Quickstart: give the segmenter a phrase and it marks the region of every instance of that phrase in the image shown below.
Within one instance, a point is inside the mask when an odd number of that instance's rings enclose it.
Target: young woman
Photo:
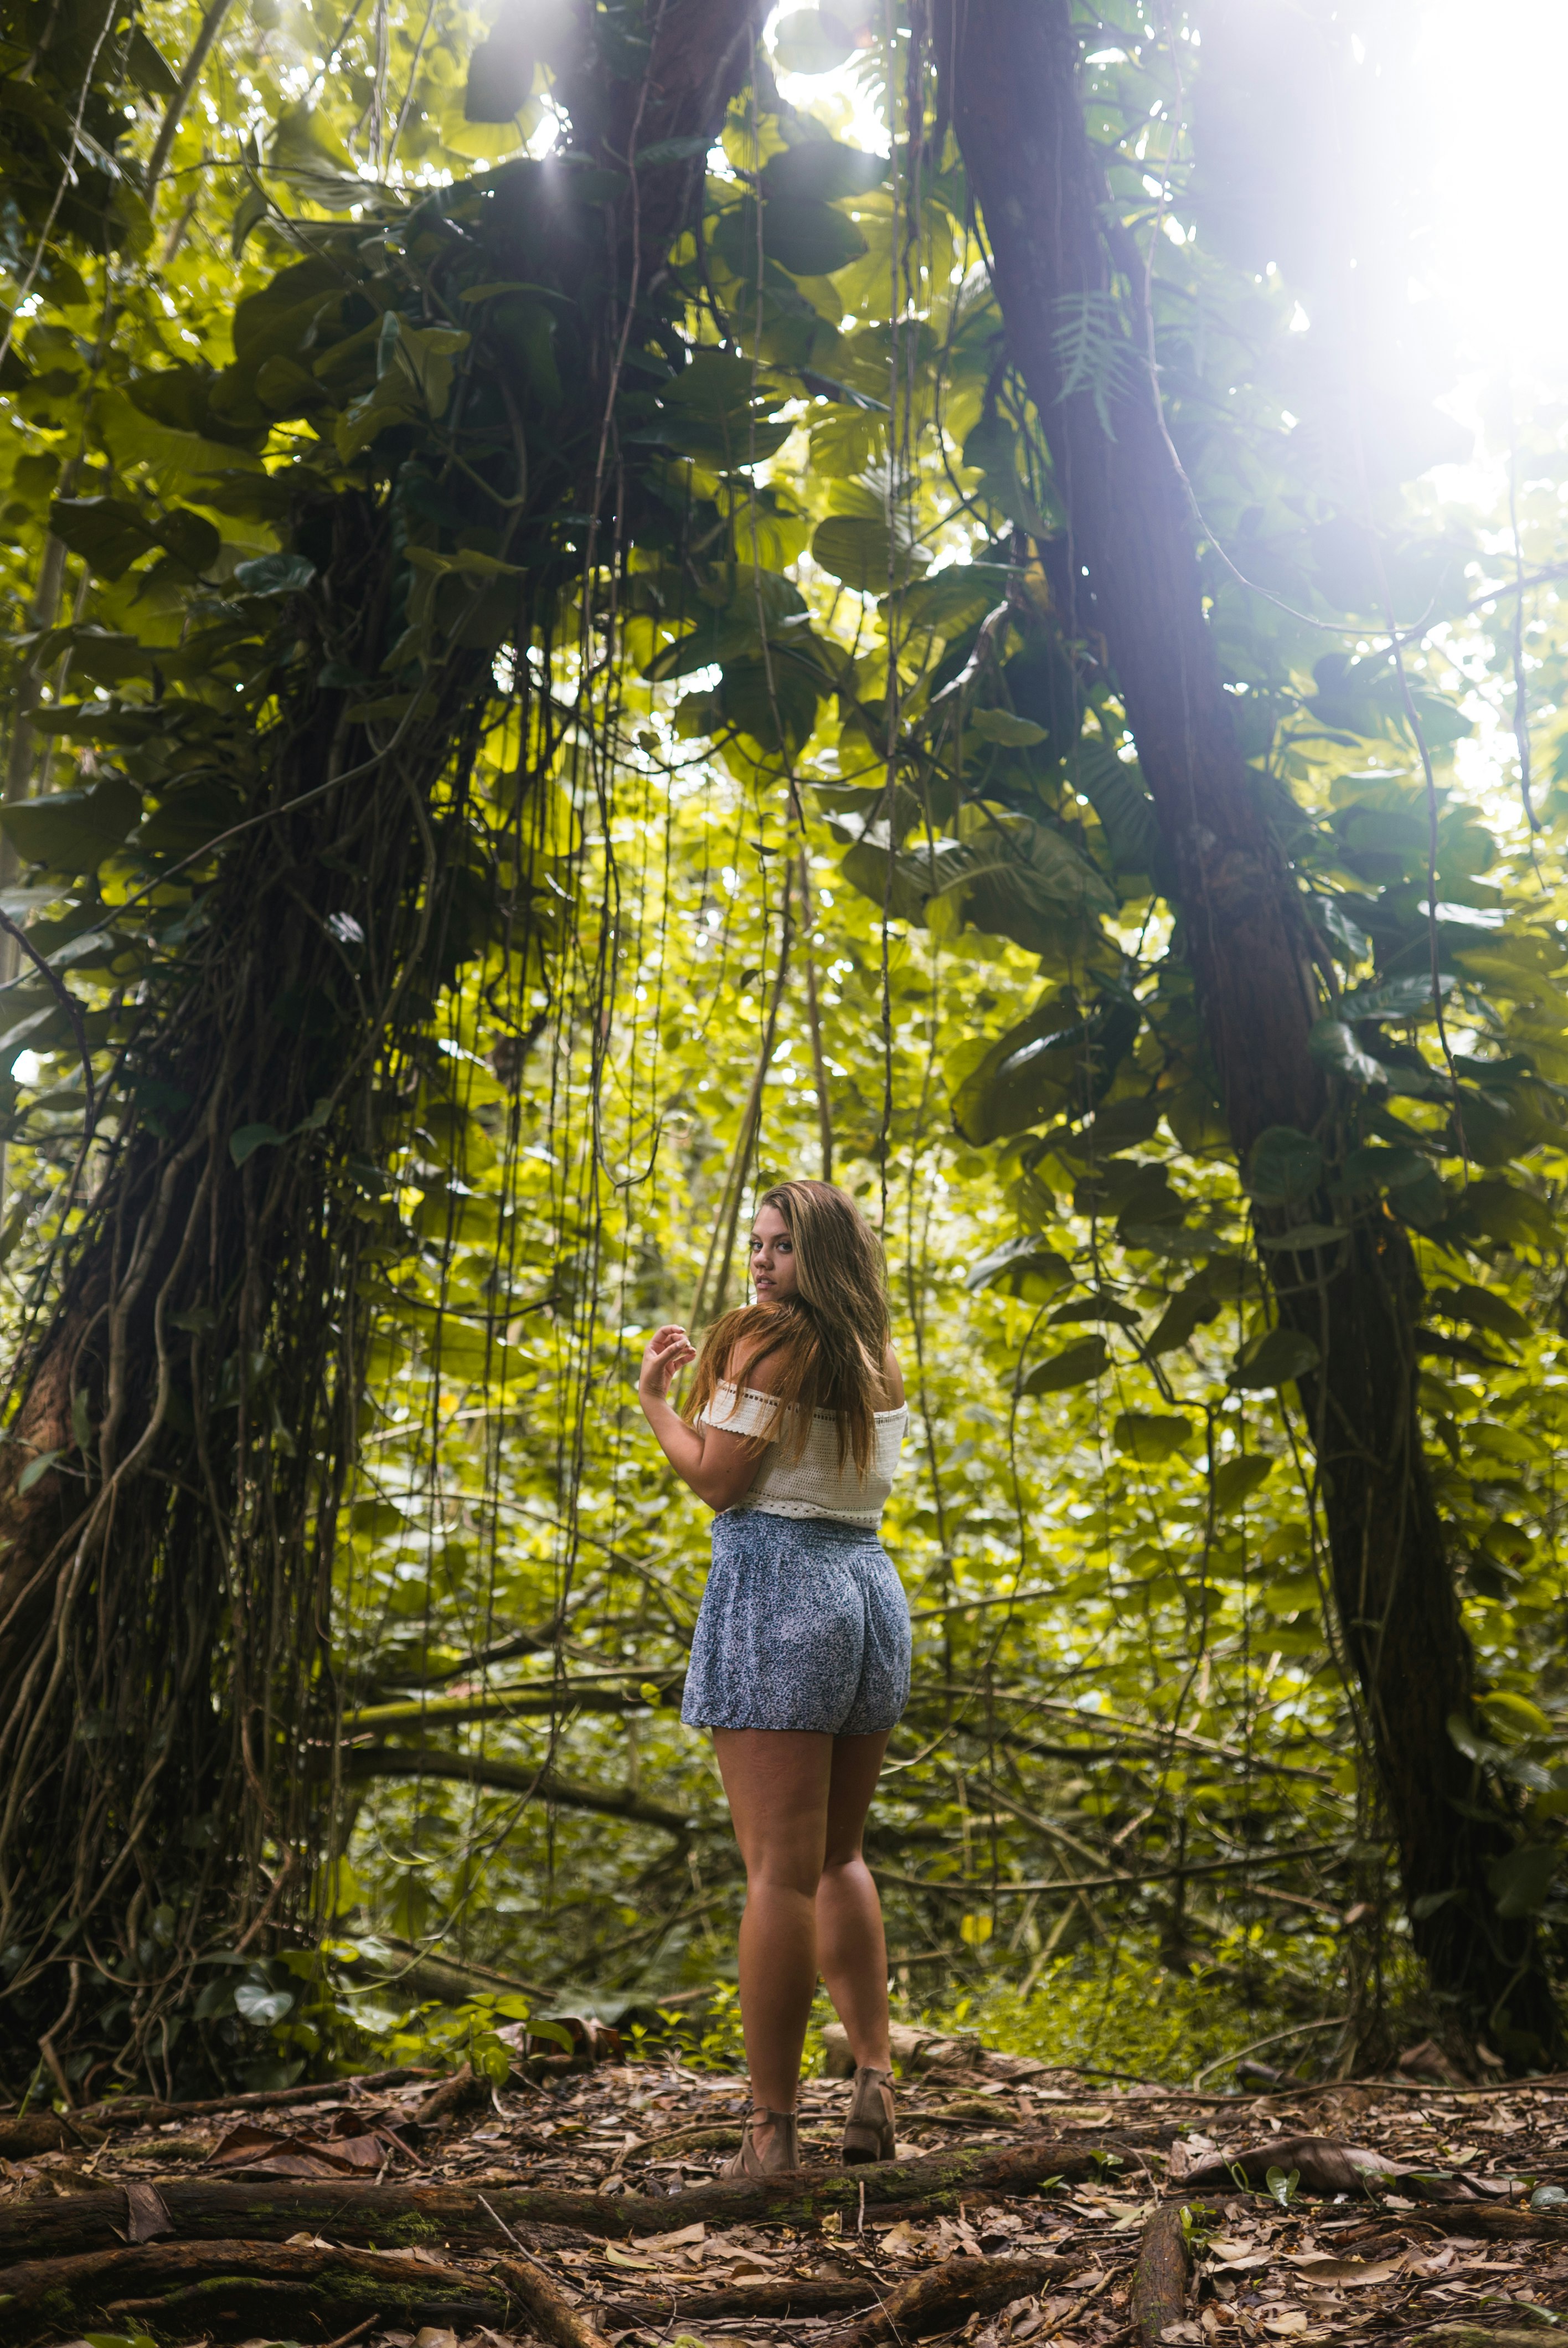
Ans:
[[[885,1937],[877,1893],[860,1850],[864,1825],[889,1737],[909,1694],[910,1628],[904,1591],[876,1535],[907,1418],[901,1375],[891,1347],[880,1246],[853,1202],[831,1184],[796,1179],[770,1190],[760,1204],[750,1244],[755,1303],[724,1316],[707,1334],[700,1357],[680,1325],[656,1330],[641,1365],[640,1400],[664,1453],[687,1485],[715,1511],[712,1564],[693,1645],[682,1719],[710,1728],[748,1879],[740,1938],[740,1995],[753,2106],[733,2170],[761,2175],[799,2166],[795,2103],[804,2039],[820,1967],[857,2065],[843,2143],[846,2162],[892,2158],[895,2140]],[[695,1359],[698,1369],[685,1419],[666,1399],[672,1375]]]

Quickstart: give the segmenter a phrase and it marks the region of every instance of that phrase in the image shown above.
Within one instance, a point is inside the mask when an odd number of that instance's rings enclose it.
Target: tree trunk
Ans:
[[[360,1251],[382,1217],[353,1170],[402,1140],[398,1108],[439,992],[466,954],[464,881],[499,885],[470,862],[495,849],[465,829],[467,771],[491,693],[492,644],[434,630],[415,703],[384,746],[348,713],[355,695],[315,682],[324,662],[374,678],[405,623],[390,607],[404,527],[388,498],[317,485],[292,520],[316,573],[259,626],[276,718],[263,734],[235,727],[225,773],[245,789],[245,815],[172,950],[159,933],[125,1049],[118,1136],[97,1142],[98,1189],[62,1243],[61,1280],[16,1365],[0,1483],[0,2043],[70,2099],[69,2041],[92,2035],[123,2075],[146,2068],[164,2094],[198,1956],[215,1945],[261,1954],[274,1931],[304,1921],[333,1776],[314,1764],[334,1747],[329,1632],[335,1506],[353,1457],[362,1377]],[[555,277],[577,300],[570,432],[552,427],[495,494],[516,522],[589,506],[607,562],[627,527],[613,411],[622,355],[702,183],[703,156],[679,148],[716,138],[751,64],[761,0],[673,0],[658,16],[641,80],[624,80],[594,58],[585,8],[583,61],[562,79],[578,141],[620,174],[641,150],[675,142],[678,159],[633,170],[623,195],[574,223],[541,209],[487,214],[498,277]],[[492,350],[480,390],[524,432]],[[531,579],[522,580],[512,624],[519,648],[532,638]],[[507,942],[526,949],[529,899],[523,869]],[[507,855],[527,867],[522,818]]]
[[[1169,858],[1208,1044],[1239,1156],[1272,1124],[1322,1129],[1335,1109],[1307,1045],[1318,1008],[1308,933],[1294,880],[1272,837],[1236,741],[1212,639],[1184,494],[1165,445],[1146,368],[1111,404],[1112,438],[1087,387],[1064,397],[1055,341],[1064,302],[1109,294],[1113,276],[1101,223],[1105,190],[1084,129],[1077,92],[1079,42],[1067,0],[941,0],[937,24],[938,69],[989,243],[1009,350],[1044,425],[1069,523],[1070,575],[1092,601],[1092,625],[1104,635]],[[1514,1845],[1508,1817],[1451,1742],[1446,1722],[1471,1706],[1473,1668],[1416,1416],[1419,1280],[1405,1232],[1375,1198],[1360,1202],[1348,1263],[1325,1274],[1322,1259],[1276,1259],[1279,1316],[1317,1344],[1323,1368],[1298,1386],[1318,1461],[1337,1607],[1398,1846],[1415,1946],[1467,2035],[1490,2034],[1511,2061],[1527,2064],[1560,2050],[1561,2030],[1532,1924],[1499,1916],[1487,1869]],[[1063,615],[1068,634],[1082,633],[1087,612]]]

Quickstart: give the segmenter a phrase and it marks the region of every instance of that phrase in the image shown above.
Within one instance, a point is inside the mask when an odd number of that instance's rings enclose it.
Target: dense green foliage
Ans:
[[[6,994],[5,1275],[18,1321],[45,1308],[57,1249],[84,1211],[76,1019],[106,1108],[87,1179],[170,1107],[141,1056],[220,888],[271,732],[313,685],[348,697],[377,757],[430,732],[441,884],[408,901],[438,908],[438,951],[362,1095],[328,1066],[319,1117],[265,1106],[223,1141],[233,1161],[294,1152],[359,1225],[354,1293],[367,1346],[354,1488],[336,1540],[330,1673],[343,1801],[296,1931],[272,1951],[205,1945],[181,2014],[210,2059],[261,2077],[363,2044],[421,1999],[420,1951],[647,2006],[732,1971],[737,1870],[710,1756],[678,1721],[679,1681],[705,1559],[703,1512],[663,1471],[635,1410],[642,1335],[664,1317],[707,1319],[738,1291],[746,1204],[768,1176],[832,1168],[885,1233],[914,1430],[886,1534],[910,1592],[918,1639],[875,1849],[902,1997],[1110,2068],[1216,2061],[1228,2044],[1307,2031],[1301,2059],[1349,2062],[1423,2024],[1316,1532],[1292,1379],[1312,1365],[1276,1325],[1253,1204],[1292,1210],[1328,1174],[1347,1216],[1388,1215],[1411,1232],[1427,1288],[1422,1405],[1481,1682],[1474,1767],[1501,1782],[1522,1828],[1494,1891],[1555,1928],[1561,1767],[1557,1443],[1568,1417],[1563,1263],[1566,792],[1554,780],[1558,418],[1521,412],[1512,452],[1489,410],[1472,510],[1430,484],[1454,448],[1396,303],[1378,357],[1399,378],[1353,465],[1340,374],[1368,363],[1327,304],[1301,333],[1296,300],[1321,260],[1245,250],[1213,179],[1232,171],[1221,84],[1158,11],[1083,15],[1085,101],[1132,242],[1125,307],[1083,305],[1059,323],[1075,379],[1112,386],[1142,355],[1145,326],[1204,531],[1214,624],[1265,804],[1317,934],[1324,1129],[1268,1135],[1234,1163],[1152,812],[1067,547],[1040,418],[1010,373],[929,59],[869,28],[846,64],[828,12],[801,10],[776,31],[774,62],[833,77],[779,85],[762,58],[710,162],[701,235],[626,321],[610,430],[579,396],[593,355],[561,283],[539,282],[563,204],[586,257],[614,189],[518,157],[541,142],[552,65],[514,122],[463,118],[466,56],[484,27],[432,5],[225,19],[173,139],[155,213],[136,195],[196,18],[174,7],[109,23],[91,99],[98,180],[49,216],[75,54],[46,79],[12,80],[5,136],[56,142],[24,176],[7,254],[12,335],[3,520],[15,698],[5,821],[26,875],[0,900],[55,977],[26,965]],[[374,672],[342,664],[323,515],[357,500],[384,521],[394,613]],[[1512,764],[1515,559],[1529,574],[1526,736],[1539,766],[1528,821]],[[343,982],[323,1029],[345,1052],[370,917],[347,917]],[[634,80],[638,11],[598,15],[600,57]],[[146,1920],[145,1979],[181,1931],[177,1896]],[[1342,1224],[1295,1230],[1293,1253],[1331,1262]],[[1149,1986],[1205,1970],[1131,2037]],[[616,533],[575,501],[614,478]],[[111,2057],[114,2020],[67,2066],[74,2078]]]

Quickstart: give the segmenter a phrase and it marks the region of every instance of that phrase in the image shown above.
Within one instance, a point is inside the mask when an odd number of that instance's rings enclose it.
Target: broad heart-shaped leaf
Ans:
[[[141,796],[128,781],[109,775],[85,789],[73,789],[0,808],[0,826],[25,862],[39,863],[53,870],[73,874],[89,872],[121,846],[139,819]]]
[[[962,815],[965,838],[917,841],[898,850],[894,859],[899,917],[923,922],[935,901],[952,900],[950,925],[955,930],[967,921],[986,934],[1006,936],[1030,952],[1044,949],[1043,924],[1069,913],[1091,924],[1097,913],[1114,911],[1116,900],[1098,873],[1061,835],[1025,817],[968,808]],[[887,887],[886,831],[879,838],[869,832],[844,861],[845,876],[876,901],[883,901]]]
[[[513,120],[530,97],[537,59],[527,26],[514,11],[506,22],[476,46],[471,55],[465,93],[464,116],[468,122],[499,124]]]
[[[678,679],[715,664],[724,665],[752,655],[760,656],[762,642],[757,612],[745,602],[721,612],[702,611],[693,629],[660,651],[641,673],[648,681],[659,683]]]
[[[814,728],[819,698],[827,687],[814,664],[793,657],[775,643],[767,656],[725,663],[718,695],[718,711],[723,724],[735,727],[768,752],[798,751],[809,738]]]
[[[1314,1024],[1308,1037],[1308,1049],[1315,1062],[1327,1071],[1361,1086],[1388,1086],[1389,1069],[1359,1045],[1353,1029],[1344,1021],[1324,1017]]]
[[[1172,1456],[1194,1437],[1194,1424],[1184,1417],[1144,1413],[1126,1413],[1117,1416],[1111,1431],[1114,1448],[1145,1465],[1158,1465]]]
[[[923,551],[895,536],[885,520],[873,515],[831,516],[819,524],[812,539],[811,551],[814,561],[832,576],[856,592],[881,596],[917,577],[928,558]]]
[[[253,1982],[241,1982],[233,1991],[233,2000],[236,2010],[245,2020],[258,2026],[269,2026],[282,2020],[292,2008],[295,2003],[294,1993],[291,1991],[268,1987]]]
[[[1020,1395],[1037,1395],[1064,1391],[1091,1382],[1102,1375],[1109,1366],[1111,1358],[1105,1339],[1098,1334],[1081,1340],[1032,1366],[1020,1381],[1018,1390]]]
[[[1512,1344],[1524,1341],[1531,1334],[1531,1323],[1504,1297],[1493,1291],[1465,1283],[1431,1291],[1427,1299],[1427,1310],[1481,1327]]]
[[[1348,1152],[1339,1169],[1334,1189],[1340,1194],[1378,1187],[1395,1188],[1421,1181],[1433,1171],[1431,1160],[1416,1148],[1365,1144]]]
[[[898,599],[897,616],[906,629],[954,638],[1003,602],[1012,573],[1006,565],[979,562],[970,564],[954,563],[906,589]]]
[[[1318,1348],[1309,1336],[1276,1324],[1246,1346],[1225,1381],[1234,1390],[1244,1392],[1269,1391],[1295,1381],[1317,1368],[1321,1359]]]
[[[54,499],[50,510],[50,530],[71,551],[78,555],[98,577],[113,582],[122,577],[133,562],[158,544],[149,520],[138,508],[123,499],[104,496]]]
[[[237,564],[233,576],[237,584],[249,595],[272,596],[302,592],[310,586],[316,575],[314,565],[304,556],[281,554],[257,558]]]
[[[1432,983],[1430,971],[1385,981],[1352,991],[1341,997],[1339,1009],[1347,1021],[1377,1018],[1406,1019],[1434,1016]],[[1456,983],[1451,975],[1440,973],[1439,986],[1443,995],[1449,994]]]
[[[828,139],[810,139],[770,157],[759,177],[764,200],[803,199],[832,203],[869,191],[886,179],[889,168],[887,159]]]
[[[1307,1197],[1321,1180],[1324,1165],[1323,1150],[1317,1140],[1291,1127],[1277,1126],[1265,1129],[1254,1145],[1247,1162],[1246,1187],[1253,1198],[1262,1205],[1282,1205]]]
[[[1523,1845],[1488,1866],[1488,1878],[1500,1917],[1517,1918],[1537,1913],[1543,1906],[1561,1862],[1561,1853],[1554,1844],[1538,1843]]]
[[[299,357],[304,351],[307,335],[324,313],[335,314],[345,291],[343,271],[323,256],[313,256],[291,265],[237,304],[232,319],[232,336],[238,366],[244,374],[253,373],[268,356],[279,352]]]
[[[172,483],[200,482],[210,476],[244,469],[264,473],[261,458],[250,448],[166,425],[144,413],[119,389],[100,393],[94,407],[97,426],[117,464],[123,469],[142,461],[153,468],[166,491]]]
[[[849,216],[828,204],[804,198],[782,197],[764,202],[761,223],[761,256],[795,276],[828,277],[865,256],[869,248],[865,238]],[[758,268],[758,223],[755,200],[748,196],[724,212],[712,233],[712,249],[737,278],[754,282]]]
[[[1273,1456],[1252,1454],[1244,1457],[1227,1458],[1214,1467],[1212,1480],[1214,1510],[1217,1517],[1226,1516],[1243,1506],[1270,1475],[1276,1463]]]
[[[953,1100],[954,1121],[962,1136],[975,1147],[1017,1133],[1071,1106],[1086,1107],[1085,1094],[1104,1086],[1137,1036],[1140,1014],[1114,999],[1103,1002],[1087,1020],[1071,1021],[1060,1009],[1046,1005],[1007,1032],[956,1091]]]
[[[1107,741],[1081,739],[1068,754],[1064,770],[1073,788],[1088,798],[1104,831],[1114,869],[1120,873],[1149,875],[1153,873],[1161,845],[1158,818],[1136,760],[1123,760]]]
[[[774,55],[778,69],[790,74],[818,75],[829,72],[845,62],[855,46],[854,33],[843,18],[827,7],[795,9],[779,18],[774,29]]]
[[[1067,1262],[1031,1235],[1005,1243],[972,1266],[966,1276],[964,1285],[970,1292],[994,1288],[1028,1302],[1044,1303],[1071,1277]]]

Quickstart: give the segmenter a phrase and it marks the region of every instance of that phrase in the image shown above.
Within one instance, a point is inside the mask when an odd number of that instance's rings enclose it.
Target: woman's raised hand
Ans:
[[[696,1350],[692,1344],[682,1325],[667,1323],[654,1332],[644,1352],[639,1377],[639,1393],[644,1399],[666,1400],[671,1382],[677,1372],[696,1359]]]

